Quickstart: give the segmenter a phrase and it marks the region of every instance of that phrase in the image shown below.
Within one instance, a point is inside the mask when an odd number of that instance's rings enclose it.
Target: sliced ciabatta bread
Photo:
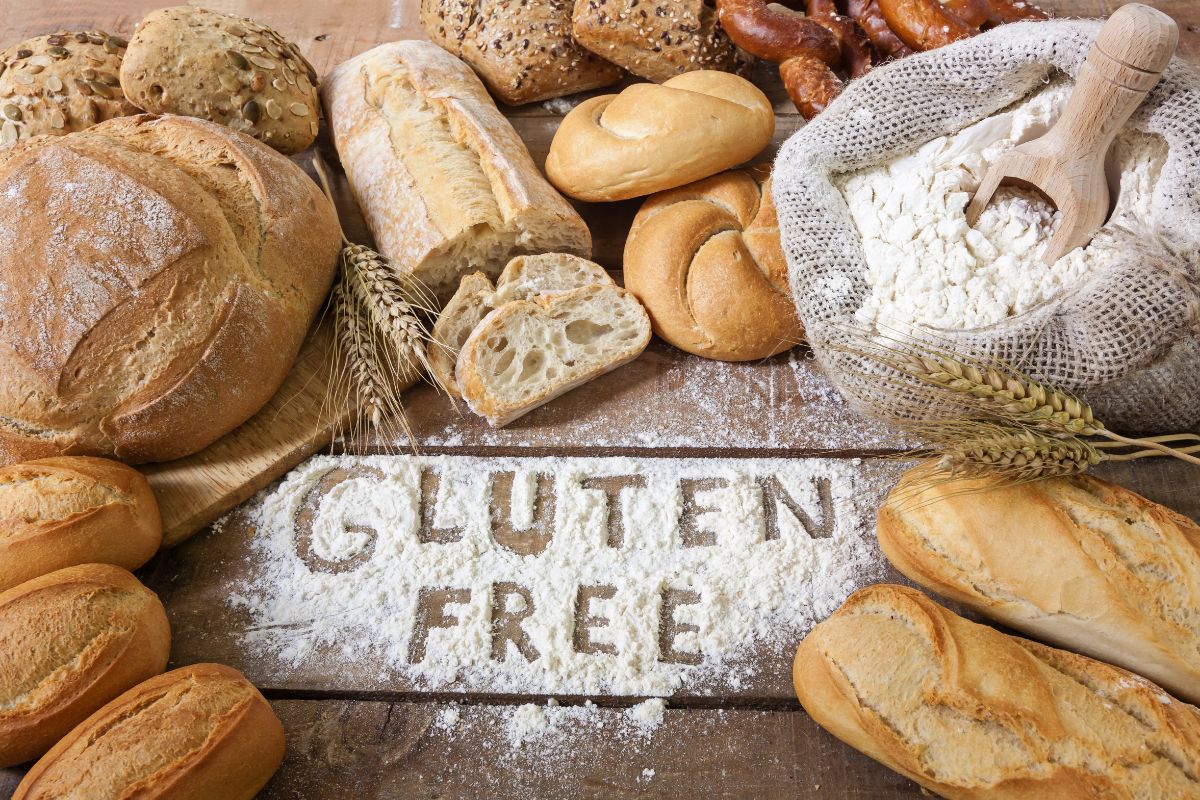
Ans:
[[[509,261],[496,283],[496,298],[494,304],[497,308],[504,303],[522,299],[530,299],[541,294],[566,291],[595,285],[604,286],[615,286],[615,282],[603,267],[587,259],[564,253],[547,253],[549,254],[519,256]]]
[[[462,399],[454,376],[455,362],[463,344],[476,326],[494,307],[495,288],[489,278],[482,272],[475,272],[464,277],[454,295],[441,311],[431,333],[432,343],[428,349],[430,366],[434,377],[452,397]]]
[[[487,315],[470,335],[457,358],[456,377],[464,399],[475,413],[485,417],[493,427],[500,427],[576,387],[633,360],[647,347],[651,333],[648,315],[634,297],[616,286],[592,286],[561,293],[539,295],[535,299],[509,302]]]

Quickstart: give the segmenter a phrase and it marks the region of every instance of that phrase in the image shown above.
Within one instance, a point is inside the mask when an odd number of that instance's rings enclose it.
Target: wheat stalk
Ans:
[[[1035,429],[1010,428],[997,425],[981,424],[967,435],[947,437],[934,452],[938,468],[955,477],[999,476],[1020,482],[1079,474],[1106,460],[1105,455],[1087,442],[1079,438],[1051,436]]]

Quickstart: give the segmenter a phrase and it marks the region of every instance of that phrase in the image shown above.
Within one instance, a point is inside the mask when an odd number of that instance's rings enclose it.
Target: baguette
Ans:
[[[127,691],[84,721],[34,765],[17,788],[12,800],[33,800],[135,798],[142,800],[249,800],[264,786],[282,762],[285,744],[283,726],[261,693],[236,670],[216,664],[196,664],[157,676]]]
[[[651,334],[648,315],[631,294],[613,286],[592,286],[561,293],[542,294],[532,299],[509,302],[487,315],[466,340],[456,364],[456,379],[469,408],[487,418],[492,427],[500,427],[559,396],[636,358],[646,348]]]
[[[797,650],[793,679],[799,700],[816,722],[840,739],[948,800],[1042,800],[1049,798],[1200,798],[1200,712],[1132,673],[1078,655],[1006,635],[957,616],[911,588],[877,584],[854,593],[841,608],[808,635]]]
[[[59,570],[0,593],[0,767],[12,766],[39,756],[90,714],[135,684],[164,670],[169,655],[170,633],[166,614],[157,597],[125,569],[111,565],[89,564]]]
[[[0,468],[0,591],[61,568],[88,563],[107,563],[134,570],[146,563],[160,547],[163,533],[159,510],[150,486],[141,473],[118,462],[88,457],[62,457],[38,460]]]
[[[1031,636],[1137,671],[1190,702],[1200,702],[1200,526],[1128,490],[1087,475],[1008,486],[995,479],[950,479],[919,468],[905,475],[878,512],[878,536],[883,551],[900,572],[927,588]]]
[[[480,80],[463,62],[429,42],[403,41],[382,45],[337,66],[323,84],[322,93],[333,139],[353,192],[381,253],[412,270],[443,302],[453,295],[461,276],[478,270],[494,278],[512,256],[525,253],[566,252],[589,256],[591,235],[577,212],[545,181],[510,122],[499,112]]]

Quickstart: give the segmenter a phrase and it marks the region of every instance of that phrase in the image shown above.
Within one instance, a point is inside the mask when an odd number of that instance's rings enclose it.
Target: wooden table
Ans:
[[[826,735],[799,708],[790,687],[786,657],[765,658],[750,686],[722,694],[685,691],[672,697],[662,725],[644,740],[615,736],[623,709],[643,698],[591,697],[601,708],[586,725],[560,732],[552,746],[511,751],[503,746],[507,716],[514,704],[546,701],[546,697],[427,693],[385,682],[354,668],[274,682],[236,644],[238,622],[221,593],[241,573],[253,527],[237,512],[229,521],[156,558],[140,574],[165,599],[174,632],[172,665],[221,660],[246,671],[270,698],[288,733],[287,761],[263,794],[271,798],[382,797],[784,797],[885,798],[918,796],[918,787]],[[864,474],[895,469],[879,457],[906,444],[897,434],[850,413],[801,349],[754,365],[725,365],[694,359],[656,342],[638,361],[557,401],[501,431],[491,431],[472,416],[458,414],[426,387],[409,392],[408,406],[423,452],[456,455],[649,455],[675,458],[819,455],[861,461]],[[320,72],[378,43],[420,35],[415,0],[211,0],[207,6],[256,17],[298,42]],[[143,13],[161,4],[153,1],[0,0],[0,41],[5,44],[58,28],[97,28],[128,34]],[[1158,462],[1105,470],[1104,474],[1194,518],[1200,518],[1200,477],[1185,465]],[[617,270],[625,232],[636,203],[583,208],[595,236],[597,260]],[[540,164],[559,116],[537,104],[509,113]],[[1193,0],[1148,0],[1180,21],[1184,56],[1200,62],[1200,5]],[[1043,0],[1061,16],[1096,16],[1112,11],[1120,0]],[[760,74],[780,111],[776,145],[802,124],[766,68]],[[352,238],[368,238],[343,184],[339,204]],[[433,723],[450,702],[459,703],[459,721],[450,733]],[[8,797],[22,770],[0,771],[0,793]],[[586,698],[557,698],[568,705]]]

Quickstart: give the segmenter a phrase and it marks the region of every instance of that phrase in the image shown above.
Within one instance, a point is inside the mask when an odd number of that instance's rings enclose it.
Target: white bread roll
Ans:
[[[803,340],[804,332],[790,294],[786,261],[780,245],[778,223],[770,192],[770,165],[762,165],[743,170],[734,170],[649,197],[636,216],[624,249],[624,285],[646,306],[656,334],[681,350],[707,358],[732,361],[760,360],[784,351]]]
[[[880,546],[896,568],[917,583],[1028,635],[1126,668],[1150,678],[1183,699],[1200,703],[1200,526],[1128,490],[1087,475],[1007,486],[995,479],[951,479],[922,467],[907,473],[877,513]]]
[[[336,148],[351,187],[380,251],[414,273],[444,302],[454,293],[461,276],[478,270],[494,278],[513,255],[555,251],[590,256],[592,237],[580,216],[543,178],[518,135],[467,65],[430,42],[402,41],[378,46],[336,67],[322,84],[322,95]]]
[[[562,192],[585,201],[613,201],[637,197],[689,184],[751,160],[770,143],[776,125],[773,107],[764,93],[744,78],[723,72],[699,70],[674,77],[661,84],[633,84],[619,94],[598,96],[580,104],[565,117],[554,137],[546,163],[547,176]]]
[[[794,664],[794,685],[801,704],[814,720],[836,737],[948,800],[1045,800],[1085,798],[1200,798],[1200,711],[1132,673],[1078,655],[1014,637],[958,617],[915,590],[881,583],[856,592],[829,618],[815,627],[798,648]]]
[[[0,196],[7,198],[0,219],[0,464],[58,455],[100,455],[131,462],[161,461],[193,454],[244,422],[268,401],[283,381],[332,283],[341,241],[332,205],[297,165],[260,142],[220,125],[194,118],[133,116],[114,119],[70,135],[23,140],[0,150]]]
[[[113,564],[132,571],[144,565],[160,547],[163,533],[159,508],[146,478],[135,469],[110,460],[86,457],[62,457],[30,461],[0,469],[0,592],[30,579],[70,566],[92,563]]]

